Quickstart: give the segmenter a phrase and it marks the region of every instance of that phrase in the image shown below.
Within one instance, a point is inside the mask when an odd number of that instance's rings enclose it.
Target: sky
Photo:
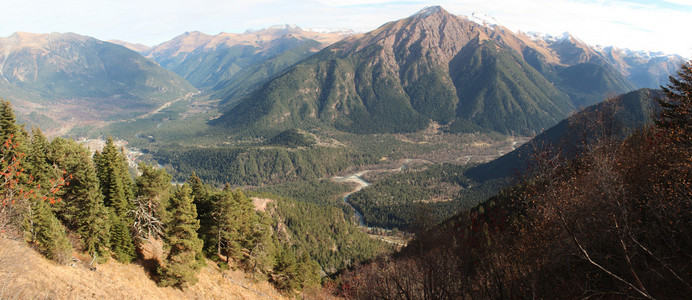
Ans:
[[[692,59],[692,35],[687,30],[692,29],[692,0],[455,0],[445,1],[329,0],[195,0],[4,0],[2,7],[3,20],[0,26],[0,36],[8,36],[17,31],[40,33],[59,32],[72,32],[105,40],[115,39],[152,46],[162,43],[187,31],[199,31],[209,34],[224,32],[241,33],[249,29],[258,29],[281,24],[294,24],[303,28],[336,29],[348,28],[361,32],[370,31],[387,22],[407,17],[428,6],[439,5],[450,13],[469,16],[473,13],[491,16],[500,24],[514,31],[538,32],[559,36],[565,31],[592,45],[613,46],[635,50],[661,51],[670,54],[678,54]]]

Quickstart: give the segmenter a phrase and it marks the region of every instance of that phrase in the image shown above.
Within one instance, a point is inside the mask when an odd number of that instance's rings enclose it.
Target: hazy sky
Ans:
[[[370,31],[389,21],[407,17],[427,6],[440,5],[451,13],[459,15],[483,14],[494,17],[498,22],[514,31],[534,31],[557,35],[567,31],[590,44],[610,45],[638,50],[664,51],[692,58],[692,0],[474,0],[440,1],[299,0],[293,1],[265,0],[21,0],[5,0],[2,6],[3,19],[0,28],[0,36],[7,36],[17,31],[42,33],[53,32],[74,32],[104,40],[117,39],[149,45],[156,45],[187,31],[200,31],[210,34],[222,32],[242,32],[248,29],[258,29],[278,24],[294,24],[304,28],[324,28],[331,29],[348,28],[360,31]]]

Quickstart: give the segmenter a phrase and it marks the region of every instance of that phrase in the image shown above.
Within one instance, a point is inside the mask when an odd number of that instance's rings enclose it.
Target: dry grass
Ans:
[[[44,258],[21,242],[0,238],[0,299],[280,299],[284,298],[267,282],[256,282],[247,278],[246,274],[240,271],[221,271],[212,261],[200,271],[198,283],[184,291],[179,289],[158,287],[141,265],[135,264],[122,264],[111,260],[107,263],[98,266],[97,271],[91,271],[79,262],[71,266],[59,265]]]

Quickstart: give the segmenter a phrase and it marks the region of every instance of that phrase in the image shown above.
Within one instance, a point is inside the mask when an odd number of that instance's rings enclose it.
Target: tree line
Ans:
[[[205,184],[194,174],[183,185],[171,185],[172,176],[164,170],[145,164],[138,165],[138,176],[132,176],[122,149],[118,149],[110,136],[101,151],[97,151],[92,155],[85,146],[70,139],[58,138],[49,141],[38,128],[27,132],[22,125],[17,124],[11,104],[4,100],[0,102],[0,231],[0,237],[23,240],[46,257],[60,263],[71,261],[73,251],[84,252],[90,256],[92,268],[112,258],[123,263],[148,259],[154,261],[151,267],[152,277],[162,286],[186,287],[196,283],[198,271],[208,258],[224,266],[241,268],[267,279],[280,289],[289,292],[319,283],[320,266],[304,251],[300,253],[285,241],[281,241],[273,234],[277,223],[266,213],[255,210],[251,200],[243,191],[231,189],[229,185],[222,189]],[[157,246],[161,255],[150,257]]]
[[[461,212],[437,226],[419,235],[396,257],[363,265],[345,274],[334,292],[351,298],[384,299],[468,299],[549,298],[608,298],[683,299],[692,293],[692,268],[690,257],[692,250],[692,120],[692,62],[688,62],[663,90],[665,97],[656,100],[662,108],[653,125],[622,140],[615,133],[611,115],[607,112],[595,112],[587,126],[573,130],[587,130],[593,138],[581,146],[583,150],[578,156],[568,159],[558,151],[545,151],[532,156],[532,166],[522,182],[468,211]]]

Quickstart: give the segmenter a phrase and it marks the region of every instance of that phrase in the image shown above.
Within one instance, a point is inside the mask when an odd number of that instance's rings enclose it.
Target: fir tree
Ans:
[[[130,200],[134,198],[132,177],[130,177],[126,160],[124,153],[117,149],[113,141],[112,137],[109,137],[102,151],[94,153],[94,161],[96,165],[101,188],[106,206],[114,208],[117,215],[122,216],[132,209],[133,205]]]
[[[104,196],[104,203],[112,210],[111,221],[111,250],[119,261],[128,262],[134,257],[134,245],[130,229],[134,222],[129,213],[134,209],[133,201],[134,196],[132,188],[133,184],[127,166],[124,154],[115,147],[113,139],[109,137],[101,153],[96,152],[94,156],[101,189]]]
[[[689,131],[692,126],[692,61],[683,64],[677,74],[677,78],[671,75],[669,78],[670,83],[666,86],[660,86],[666,97],[657,101],[661,106],[662,110],[660,118],[656,123],[661,127],[673,127],[684,128]]]
[[[40,253],[49,259],[53,260],[60,263],[66,263],[71,256],[72,246],[67,237],[64,226],[61,223],[55,216],[46,202],[37,198],[32,204],[30,217],[27,220],[28,226],[27,231],[29,235],[28,239],[30,244]]]
[[[198,238],[197,231],[199,228],[199,220],[197,220],[197,212],[193,202],[192,192],[189,186],[185,184],[174,193],[170,200],[168,210],[170,218],[166,226],[165,247],[168,253],[164,264],[160,269],[160,284],[163,286],[175,286],[183,288],[189,285],[194,285],[197,281],[197,272],[201,264],[203,241]]]
[[[160,238],[163,234],[163,230],[162,226],[166,219],[165,208],[167,204],[169,196],[170,183],[172,178],[165,170],[153,168],[155,167],[140,162],[139,167],[141,174],[136,180],[136,185],[135,212],[134,214],[136,235],[140,241],[145,240],[151,237]]]
[[[7,101],[0,99],[0,142],[4,142],[11,138],[17,139],[20,135],[21,127],[17,125],[15,115],[11,103]]]
[[[46,186],[49,184],[49,180],[60,175],[57,172],[56,168],[51,165],[48,158],[49,146],[49,142],[42,132],[39,128],[34,128],[31,133],[31,138],[29,143],[29,147],[25,162],[25,166],[28,174],[32,176],[34,181]]]
[[[65,171],[66,184],[58,194],[63,200],[56,205],[59,209],[58,214],[68,226],[79,234],[84,250],[91,255],[105,257],[106,249],[110,247],[110,227],[108,210],[104,205],[95,166],[87,149],[82,145],[71,140],[56,138],[51,142],[48,153],[49,161]]]

